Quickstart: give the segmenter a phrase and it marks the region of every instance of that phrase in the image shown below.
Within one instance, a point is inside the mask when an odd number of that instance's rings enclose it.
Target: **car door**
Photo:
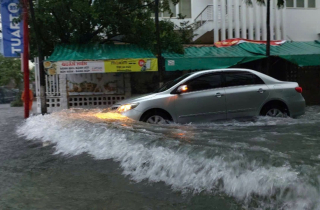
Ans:
[[[264,84],[263,80],[256,75],[250,72],[242,71],[224,71],[223,74],[225,90],[226,103],[227,109],[227,118],[229,119],[245,117],[252,117],[258,115],[261,107],[267,99],[269,94],[269,90],[268,86]]]
[[[189,88],[186,92],[179,94],[174,101],[175,105],[175,111],[178,123],[199,122],[210,122],[214,120],[226,119],[226,115],[225,92],[222,86],[222,77],[221,72],[217,73],[211,73],[199,76],[188,81],[184,84]]]

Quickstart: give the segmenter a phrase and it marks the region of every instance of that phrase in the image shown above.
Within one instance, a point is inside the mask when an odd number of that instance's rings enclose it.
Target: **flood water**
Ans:
[[[19,152],[17,157],[8,157],[13,160],[1,165],[7,167],[0,170],[0,175],[6,178],[0,178],[0,204],[3,209],[291,209],[320,209],[320,106],[307,107],[307,113],[298,119],[275,119],[263,117],[248,121],[229,121],[206,124],[192,124],[182,125],[176,124],[156,126],[130,120],[113,113],[99,113],[103,110],[68,110],[44,116],[35,116],[18,124],[14,131],[19,138],[8,147]]]

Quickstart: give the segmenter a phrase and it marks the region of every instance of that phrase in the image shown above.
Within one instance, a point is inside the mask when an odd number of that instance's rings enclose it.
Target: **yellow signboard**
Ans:
[[[60,61],[56,62],[44,61],[44,65],[46,73],[50,75],[61,74],[72,74],[95,73],[103,73],[126,72],[139,72],[154,71],[158,71],[158,64],[156,58],[143,58],[139,59],[120,59],[116,60],[96,61]]]
[[[105,72],[109,73],[110,72],[137,72],[154,71],[158,71],[158,67],[157,60],[156,58],[144,58],[140,59],[124,59],[110,60],[104,61],[105,71]]]

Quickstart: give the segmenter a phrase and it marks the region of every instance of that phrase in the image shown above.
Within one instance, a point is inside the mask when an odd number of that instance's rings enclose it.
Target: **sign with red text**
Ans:
[[[44,66],[48,75],[63,74],[73,74],[94,73],[104,73],[105,71],[104,66],[104,62],[102,61],[62,61],[56,62],[44,61]]]

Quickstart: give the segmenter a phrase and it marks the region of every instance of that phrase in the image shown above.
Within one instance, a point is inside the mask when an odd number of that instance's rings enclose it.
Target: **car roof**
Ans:
[[[250,69],[240,68],[227,68],[225,69],[216,69],[204,70],[195,72],[194,71],[192,75],[207,73],[213,72],[226,71],[245,71],[257,73],[258,72]]]
[[[275,83],[280,82],[280,81],[276,79],[264,74],[254,70],[243,68],[227,68],[223,69],[217,69],[205,70],[194,72],[189,76],[191,76],[193,77],[213,72],[220,72],[237,71],[241,71],[250,72],[258,76],[262,79],[267,83]]]

